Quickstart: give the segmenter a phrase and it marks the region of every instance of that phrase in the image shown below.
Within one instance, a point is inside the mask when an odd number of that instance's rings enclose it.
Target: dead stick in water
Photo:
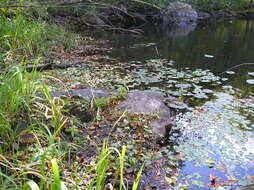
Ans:
[[[77,61],[79,62],[71,63],[64,63],[60,64],[48,63],[43,64],[31,65],[27,65],[25,66],[25,70],[29,71],[36,70],[46,70],[59,69],[63,69],[75,66],[80,65],[85,62],[83,61]]]
[[[254,65],[254,63],[244,63],[237,65],[230,68],[225,71],[224,71],[218,75],[220,75],[223,74],[228,71],[239,67],[241,66],[248,65]]]

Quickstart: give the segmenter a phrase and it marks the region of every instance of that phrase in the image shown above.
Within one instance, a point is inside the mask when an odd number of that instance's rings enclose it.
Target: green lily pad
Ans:
[[[248,72],[249,77],[250,76],[254,76],[254,72]]]
[[[245,81],[247,82],[245,83],[253,85],[254,83],[254,79],[249,79]]]
[[[178,88],[184,89],[192,87],[191,86],[191,84],[176,84],[175,87]]]
[[[234,75],[236,73],[233,71],[226,71],[225,73],[230,75]]]

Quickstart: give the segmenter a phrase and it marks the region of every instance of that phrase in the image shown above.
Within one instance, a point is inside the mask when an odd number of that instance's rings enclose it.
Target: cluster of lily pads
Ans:
[[[237,99],[225,93],[222,93],[218,96],[223,96],[216,101],[205,104],[202,108],[198,108],[194,111],[185,113],[180,117],[176,125],[172,127],[171,133],[169,136],[170,141],[174,143],[174,150],[184,155],[183,162],[191,164],[193,168],[202,168],[196,171],[206,171],[208,180],[209,182],[209,174],[224,176],[225,181],[231,180],[231,183],[223,189],[230,189],[234,185],[245,185],[250,182],[248,180],[248,175],[253,175],[250,171],[251,167],[253,170],[254,150],[254,141],[253,127],[250,120],[253,116],[253,99]],[[182,176],[182,181],[187,180],[191,181],[196,177],[192,175],[194,170],[189,171],[188,179]],[[203,183],[204,179],[193,185],[204,186],[208,185]],[[196,178],[194,182],[198,181]]]
[[[124,87],[130,90],[135,89],[148,90],[163,93],[168,106],[177,110],[186,109],[190,111],[179,116],[176,126],[173,126],[169,136],[169,140],[174,145],[159,153],[168,156],[179,170],[184,167],[184,163],[190,163],[195,167],[204,167],[214,169],[211,171],[216,171],[216,168],[224,168],[224,174],[236,179],[240,179],[241,185],[246,184],[246,176],[238,177],[243,174],[236,172],[237,166],[246,171],[250,165],[250,161],[254,159],[254,146],[251,142],[254,137],[252,132],[253,128],[251,123],[254,111],[253,99],[236,99],[228,94],[235,94],[236,90],[231,86],[227,85],[222,86],[227,79],[216,76],[208,70],[183,68],[179,69],[174,66],[174,62],[164,59],[154,59],[143,62],[135,61],[124,63],[108,60],[105,56],[105,64],[94,62],[89,63],[85,68],[74,67],[63,70],[53,70],[52,74],[63,81],[66,87],[70,89],[81,88],[85,86],[89,86],[110,89],[116,89],[120,87]],[[112,145],[118,147],[126,142],[129,147],[133,147],[136,151],[130,151],[127,160],[130,165],[135,165],[136,159],[132,160],[133,157],[141,159],[150,158],[149,154],[144,154],[146,148],[142,146],[137,146],[137,140],[139,133],[133,134],[134,140],[121,141],[116,140]],[[182,181],[186,180],[190,180],[193,185],[201,187],[206,185],[203,180],[198,180],[200,174],[196,172],[187,175],[188,179],[180,176],[174,179],[174,176],[168,179],[175,181],[179,178],[178,186],[183,184]],[[129,133],[131,130],[126,126],[115,131],[118,135]],[[217,93],[219,90],[227,93],[227,97],[220,98]],[[54,83],[55,88],[58,89],[63,83]],[[213,102],[209,101],[216,99],[217,95],[217,101]],[[197,109],[198,104],[203,106]],[[179,158],[174,154],[180,154]],[[120,126],[125,126],[123,122]]]
[[[173,66],[174,62],[163,59],[152,59],[145,62],[136,61],[132,61],[128,63],[124,63],[114,62],[102,64],[100,63],[89,63],[87,68],[69,68],[66,70],[60,70],[54,71],[57,77],[62,79],[66,85],[72,88],[80,88],[83,86],[89,86],[100,87],[110,89],[116,89],[123,86],[130,90],[133,89],[149,90],[163,93],[165,97],[169,97],[168,105],[173,108],[180,109],[185,109],[198,104],[199,102],[204,103],[207,99],[211,98],[214,93],[213,89],[215,89],[222,83],[220,77],[216,76],[208,70],[195,69],[194,71],[188,68],[178,69]]]

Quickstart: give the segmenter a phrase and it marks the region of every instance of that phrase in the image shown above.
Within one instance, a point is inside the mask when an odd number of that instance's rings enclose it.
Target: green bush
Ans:
[[[194,8],[208,10],[234,10],[243,9],[247,7],[248,7],[249,1],[247,0],[183,0],[181,1],[186,2],[192,5]]]

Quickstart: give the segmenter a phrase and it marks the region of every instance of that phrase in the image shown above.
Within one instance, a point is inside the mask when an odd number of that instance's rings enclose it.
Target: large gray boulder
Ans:
[[[153,133],[157,136],[165,136],[168,130],[172,124],[172,117],[170,109],[164,104],[164,98],[162,94],[148,91],[143,91],[135,90],[128,92],[127,96],[126,100],[125,100],[119,104],[118,109],[122,110],[126,110],[131,113],[155,114],[158,114],[159,119],[151,121],[150,126],[152,127]],[[117,93],[116,91],[96,88],[85,88],[83,89],[79,89],[66,92],[51,92],[52,97],[62,97],[60,98],[68,97],[72,97],[85,98],[90,99],[94,97],[103,98],[116,95]]]
[[[127,95],[127,99],[121,103],[118,107],[119,109],[123,110],[127,110],[131,113],[136,113],[153,114],[153,113],[157,114],[160,118],[151,122],[150,125],[152,128],[154,134],[160,136],[165,136],[167,132],[167,129],[172,125],[171,114],[170,110],[164,103],[164,99],[162,95],[163,94],[148,91],[144,91],[134,90],[135,91],[130,91]]]
[[[179,2],[172,2],[174,3],[169,3],[169,4],[163,11],[163,24],[166,25],[176,25],[180,27],[182,27],[197,21],[198,17],[198,15],[196,11],[188,4]]]

